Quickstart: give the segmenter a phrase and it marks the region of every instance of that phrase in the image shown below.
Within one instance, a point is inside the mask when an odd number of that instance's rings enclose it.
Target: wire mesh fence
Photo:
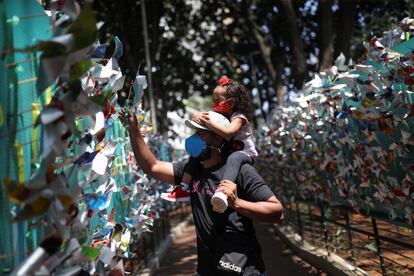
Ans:
[[[166,210],[160,214],[159,218],[155,220],[150,232],[146,232],[138,239],[136,241],[134,245],[130,247],[136,253],[136,257],[127,260],[125,266],[125,271],[133,275],[140,275],[144,270],[150,266],[150,262],[156,254],[157,249],[159,249],[162,242],[166,240],[171,233],[171,229],[176,226],[181,222],[184,221],[191,212],[191,208],[189,204],[179,203],[171,210]]]
[[[371,216],[366,216],[352,212],[339,206],[335,207],[328,207],[312,202],[298,202],[285,205],[285,224],[287,224],[308,243],[318,248],[325,249],[327,255],[331,254],[335,254],[341,257],[357,267],[365,271],[371,275],[414,275],[414,239],[413,230],[407,226],[401,226],[390,223],[389,221]]]

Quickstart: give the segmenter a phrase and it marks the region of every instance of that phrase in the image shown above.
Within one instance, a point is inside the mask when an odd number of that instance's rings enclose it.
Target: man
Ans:
[[[200,157],[202,164],[201,169],[197,172],[193,172],[193,178],[190,190],[190,200],[196,229],[198,258],[197,275],[220,275],[227,272],[236,273],[241,272],[245,275],[264,275],[264,264],[262,259],[260,246],[256,238],[252,220],[265,223],[279,223],[283,218],[283,208],[281,204],[253,167],[249,164],[242,165],[236,183],[226,180],[219,181],[224,172],[225,156],[222,156],[221,150],[225,142],[223,138],[192,121],[187,121],[186,124],[194,128],[206,145]],[[124,124],[128,119],[127,125],[132,147],[137,161],[145,173],[161,181],[176,185],[180,184],[186,162],[171,163],[157,160],[145,142],[140,131],[137,119],[130,111],[126,118],[124,108],[120,115],[121,120]],[[210,201],[212,196],[218,187],[228,198],[229,208],[222,214],[213,211]],[[223,115],[214,112],[210,119],[224,126],[228,121]],[[220,248],[224,245],[237,248],[230,251],[242,251],[247,253],[235,256],[223,254],[228,248]],[[226,255],[228,261],[223,261],[222,255]],[[216,269],[218,266],[221,273]]]

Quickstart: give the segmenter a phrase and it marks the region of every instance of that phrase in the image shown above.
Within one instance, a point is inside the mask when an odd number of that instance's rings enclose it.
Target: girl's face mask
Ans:
[[[213,105],[212,109],[216,112],[220,113],[221,114],[229,114],[231,109],[231,107],[229,101],[230,100],[227,100],[220,103],[216,104]]]
[[[185,141],[185,148],[188,153],[190,156],[195,158],[201,155],[201,154],[206,148],[206,143],[196,134],[191,135],[193,136],[188,137]]]

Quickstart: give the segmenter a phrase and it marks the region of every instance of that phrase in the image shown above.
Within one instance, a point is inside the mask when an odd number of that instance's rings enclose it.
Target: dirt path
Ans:
[[[195,228],[193,224],[189,224],[186,228],[181,236],[177,237],[172,246],[167,253],[158,270],[156,271],[155,276],[165,276],[169,275],[180,276],[194,276],[195,272],[196,264],[197,260],[196,243],[196,237]]]
[[[260,243],[266,268],[266,276],[287,276],[322,275],[327,275],[324,273],[319,271],[304,261],[298,256],[293,254],[291,250],[287,248],[280,238],[273,233],[272,228],[267,225],[261,224],[255,224],[256,233]]]
[[[257,233],[262,249],[267,272],[267,276],[284,276],[325,275],[319,272],[290,251],[277,236],[273,234],[270,227],[266,225],[261,225],[256,225]],[[180,276],[193,276],[195,270],[197,259],[195,230],[194,225],[190,224],[184,231],[183,235],[179,236],[169,250],[160,267],[155,274],[155,276],[165,276],[169,275]]]

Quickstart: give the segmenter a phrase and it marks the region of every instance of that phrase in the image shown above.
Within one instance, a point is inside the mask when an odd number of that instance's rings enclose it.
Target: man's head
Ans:
[[[225,139],[220,136],[216,134],[205,126],[197,123],[191,120],[186,120],[185,123],[187,126],[195,130],[197,135],[204,141],[206,145],[206,149],[205,153],[209,153],[205,156],[205,160],[210,158],[211,149],[215,150],[219,153],[225,141]],[[230,125],[230,121],[225,117],[219,113],[213,111],[209,111],[210,120],[224,127],[228,127]]]

